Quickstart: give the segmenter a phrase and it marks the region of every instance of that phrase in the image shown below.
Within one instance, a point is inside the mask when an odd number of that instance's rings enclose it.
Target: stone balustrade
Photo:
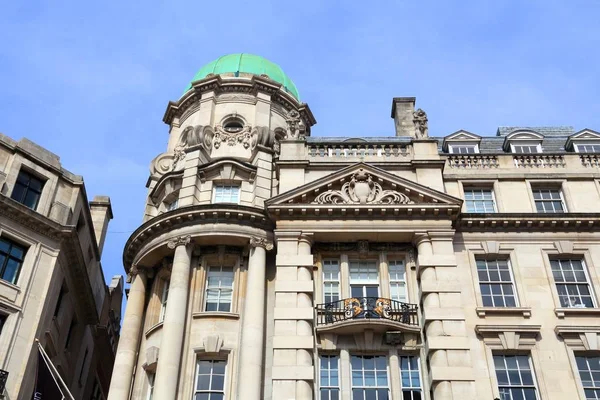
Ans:
[[[405,158],[409,156],[410,150],[408,145],[396,143],[386,143],[376,144],[366,143],[362,144],[352,143],[321,143],[317,144],[307,144],[308,159],[329,159],[327,160],[337,159],[341,160],[350,158],[365,159],[373,159],[371,160],[384,159],[389,160]]]
[[[448,167],[452,168],[463,169],[487,169],[498,168],[499,164],[498,161],[498,157],[495,155],[469,154],[457,154],[453,155],[449,155],[447,159],[447,163]]]
[[[596,154],[581,154],[579,155],[582,165],[585,167],[589,168],[596,167],[600,167],[600,155]]]
[[[517,168],[564,168],[566,165],[563,155],[541,154],[520,154],[518,155],[513,155],[513,159],[514,163]]]

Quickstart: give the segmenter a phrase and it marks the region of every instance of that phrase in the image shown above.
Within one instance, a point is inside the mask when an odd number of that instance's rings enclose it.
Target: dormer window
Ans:
[[[534,154],[543,152],[542,143],[544,136],[537,132],[530,130],[525,130],[521,129],[512,132],[505,137],[503,147],[504,151],[508,151],[515,154]]]
[[[449,152],[452,154],[475,154],[479,153],[478,145],[476,144],[453,144],[448,146]]]
[[[542,149],[540,144],[511,144],[511,147],[512,153],[521,154],[526,154],[541,153]]]
[[[574,144],[574,148],[577,153],[600,153],[600,143],[576,143],[578,144]]]
[[[452,154],[479,154],[479,145],[481,141],[481,137],[472,133],[462,130],[450,135],[444,138],[442,145],[442,151]]]

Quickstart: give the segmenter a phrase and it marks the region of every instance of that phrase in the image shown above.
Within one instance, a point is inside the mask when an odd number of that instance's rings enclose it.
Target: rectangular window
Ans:
[[[2,331],[7,319],[7,316],[3,314],[0,314],[0,333],[1,335]]]
[[[386,356],[359,356],[351,355],[352,375],[352,400],[389,400],[389,394],[387,360]]]
[[[21,269],[26,251],[25,248],[5,238],[0,238],[0,279],[7,281],[13,284],[17,282]]]
[[[530,154],[537,153],[541,152],[538,145],[512,145],[513,153],[522,154]]]
[[[404,261],[400,260],[390,260],[388,263],[390,290],[391,299],[396,301],[405,302],[407,301],[406,284],[406,270],[405,266]]]
[[[600,399],[600,356],[576,356],[576,361],[582,386],[587,400],[595,400]]]
[[[35,210],[38,204],[44,184],[44,181],[23,170],[21,170],[18,175],[11,197],[11,198],[28,207]]]
[[[165,280],[163,282],[163,289],[161,297],[161,306],[159,318],[159,322],[163,322],[166,314],[166,308],[168,299],[170,282],[171,281]]]
[[[539,188],[532,190],[537,212],[540,213],[561,213],[566,212],[562,198],[561,191],[558,189]]]
[[[224,397],[226,361],[218,360],[197,360],[196,376],[196,380],[194,388],[194,400],[223,400]]]
[[[600,153],[600,144],[577,144],[576,143],[575,148],[578,153]]]
[[[155,377],[155,373],[150,372],[147,374],[148,384],[148,389],[147,400],[152,400],[153,396],[154,385]]]
[[[422,389],[421,384],[419,362],[418,357],[414,356],[401,356],[400,361],[402,389],[403,395],[402,400],[422,400]]]
[[[354,260],[350,262],[350,281],[351,297],[379,297],[379,283],[377,263],[374,261]]]
[[[214,203],[230,203],[239,204],[240,196],[240,187],[236,185],[216,185],[214,189]]]
[[[56,304],[54,312],[54,317],[57,317],[59,313],[66,290],[64,286],[61,286],[61,287],[58,298]]]
[[[526,400],[537,400],[537,390],[534,376],[529,357],[525,355],[495,355],[493,356],[500,397],[503,400],[523,399]]]
[[[464,189],[466,208],[468,213],[495,213],[496,211],[493,193],[492,189],[472,188]]]
[[[483,305],[486,307],[513,307],[517,306],[517,299],[515,293],[514,286],[509,261],[505,259],[490,260],[482,259],[476,260],[479,282]]]
[[[339,400],[340,396],[339,389],[339,357],[336,355],[324,355],[320,357],[320,379],[319,383],[320,391],[320,400]]]
[[[165,206],[166,211],[170,211],[174,210],[178,208],[178,199],[176,199],[166,204],[166,208]]]
[[[86,348],[81,366],[81,367],[79,374],[78,381],[81,385],[84,370],[89,352],[88,349],[89,348]]]
[[[323,260],[323,287],[324,303],[328,303],[335,302],[340,300],[340,268],[339,261],[334,259],[328,260]]]
[[[450,153],[455,154],[473,154],[478,153],[478,149],[477,146],[459,145],[450,145],[449,147]]]
[[[559,297],[561,307],[574,308],[594,308],[594,302],[585,266],[582,259],[554,259],[550,260],[553,277],[555,281],[556,286]]]
[[[205,311],[210,311],[231,312],[231,307],[233,292],[233,284],[234,274],[233,267],[210,267],[207,272],[206,299]]]

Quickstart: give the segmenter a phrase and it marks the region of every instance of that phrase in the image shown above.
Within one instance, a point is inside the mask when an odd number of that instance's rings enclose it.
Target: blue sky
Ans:
[[[384,1],[362,2],[330,0],[285,2],[272,0],[212,2],[143,1],[100,2],[58,1],[3,2],[0,11],[0,132],[17,139],[25,136],[59,155],[65,168],[84,176],[88,195],[103,194],[111,196],[115,218],[110,225],[103,258],[106,279],[123,272],[121,256],[125,240],[141,222],[150,160],[166,149],[168,129],[161,120],[169,100],[176,100],[200,66],[224,54],[239,52],[259,54],[279,64],[293,80],[318,121],[312,132],[313,136],[394,136],[390,113],[392,97],[417,96],[417,105],[428,112],[431,136],[443,136],[462,128],[481,135],[493,135],[498,125],[563,125],[600,130],[600,23],[600,4],[597,0],[559,1]]]

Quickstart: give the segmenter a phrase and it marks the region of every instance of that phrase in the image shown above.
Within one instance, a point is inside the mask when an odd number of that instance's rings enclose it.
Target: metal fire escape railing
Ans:
[[[316,307],[316,322],[317,326],[322,326],[348,320],[371,319],[385,319],[408,325],[418,326],[417,309],[417,305],[379,297],[354,297],[317,305]]]

